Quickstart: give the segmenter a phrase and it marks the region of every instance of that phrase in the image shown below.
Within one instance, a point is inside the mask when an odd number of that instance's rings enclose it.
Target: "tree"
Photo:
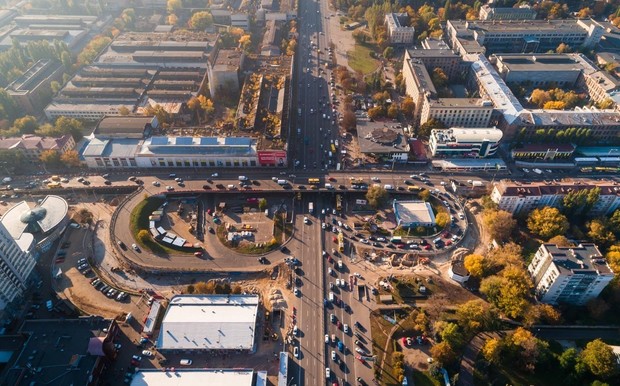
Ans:
[[[491,237],[499,242],[507,241],[517,224],[516,219],[513,219],[512,214],[506,211],[500,210],[485,210],[482,217],[483,222]]]
[[[69,150],[60,156],[60,160],[65,166],[70,167],[76,167],[80,166],[81,163],[79,159],[79,155],[77,151],[75,150]]]
[[[444,228],[451,222],[449,214],[445,212],[441,212],[436,215],[435,220],[437,226],[442,229]]]
[[[368,117],[371,119],[378,119],[384,116],[385,114],[385,109],[380,106],[376,106],[369,109],[368,110]]]
[[[485,330],[489,328],[495,316],[493,312],[491,312],[489,305],[481,299],[475,299],[462,304],[457,307],[455,316],[457,317],[458,324],[463,330],[465,334],[470,336],[482,330]]]
[[[561,313],[550,305],[541,303],[529,307],[525,313],[525,316],[523,324],[525,326],[531,326],[535,324],[543,324],[556,325],[561,323],[562,319]]]
[[[543,109],[550,110],[564,110],[566,109],[566,105],[564,102],[560,101],[548,101],[543,105]]]
[[[387,110],[387,114],[388,118],[393,119],[397,118],[398,116],[399,110],[397,105],[393,103],[393,104],[390,105]]]
[[[370,186],[366,194],[366,198],[368,201],[369,205],[376,209],[382,207],[387,204],[389,197],[387,190],[380,186]]]
[[[137,237],[138,241],[143,244],[147,243],[150,239],[150,235],[149,231],[145,229],[140,229],[137,235]]]
[[[204,11],[200,11],[193,14],[188,23],[189,27],[194,30],[203,31],[207,28],[213,24],[213,18],[210,12]]]
[[[572,51],[572,48],[568,45],[564,43],[560,43],[556,49],[556,53],[560,54],[573,52]]]
[[[415,104],[412,98],[410,97],[405,97],[402,102],[401,105],[401,110],[404,116],[409,119],[412,119],[414,114],[415,108]]]
[[[264,211],[268,206],[267,200],[264,198],[260,198],[258,202],[258,207],[260,211]]]
[[[558,246],[563,247],[567,247],[571,246],[571,242],[563,235],[558,235],[548,240],[548,243],[557,245]]]
[[[170,14],[175,14],[176,12],[182,8],[182,1],[180,0],[168,0],[167,3],[167,12]]]
[[[357,30],[353,31],[352,36],[357,43],[362,44],[368,41],[369,37],[366,32],[365,32],[361,29],[355,29]]]
[[[459,326],[455,323],[450,322],[444,324],[439,334],[443,342],[448,343],[452,348],[456,348],[460,347],[463,343],[463,338],[462,334],[459,330]]]
[[[390,59],[393,55],[394,54],[394,50],[393,47],[389,46],[388,47],[387,46],[383,52],[383,56],[387,59]]]
[[[574,368],[577,363],[578,359],[578,354],[576,348],[570,347],[562,352],[562,353],[558,358],[559,363],[562,369],[566,371],[571,372]]]
[[[434,118],[432,118],[427,121],[419,126],[418,132],[419,136],[425,137],[429,137],[432,129],[444,129],[445,125],[440,121]]]
[[[585,7],[581,9],[580,9],[576,16],[579,18],[590,18],[592,15],[592,11],[590,8],[586,7]]]
[[[605,248],[611,245],[616,241],[616,237],[612,231],[608,229],[606,220],[602,218],[594,219],[587,224],[588,232],[588,236],[597,244]]]
[[[490,363],[496,365],[501,362],[502,343],[499,339],[495,338],[491,338],[486,340],[482,349],[482,353],[485,359]]]
[[[596,104],[597,108],[601,109],[602,110],[611,109],[614,107],[615,103],[611,98],[607,98],[597,103]]]
[[[61,84],[57,81],[54,81],[50,82],[50,89],[53,95],[59,92],[62,87]]]
[[[620,245],[615,245],[610,247],[605,257],[608,263],[614,272],[620,272]]]
[[[50,165],[54,166],[59,164],[60,162],[60,157],[57,151],[55,150],[46,150],[41,153],[39,157],[40,161],[48,165]]]
[[[418,197],[422,200],[426,202],[428,202],[431,196],[431,194],[429,190],[427,189],[423,189],[418,192]]]
[[[534,89],[531,94],[530,99],[531,102],[539,106],[539,107],[543,107],[546,103],[552,100],[550,95],[549,92],[539,89]]]
[[[352,132],[356,130],[357,120],[355,113],[350,109],[346,109],[343,114],[342,117],[342,125],[344,129],[348,132]]]
[[[610,346],[609,346],[599,339],[597,339],[588,343],[585,348],[580,354],[580,358],[591,373],[597,377],[608,378],[616,373],[616,358]]]
[[[177,25],[179,19],[178,18],[175,14],[169,14],[167,18],[167,24],[170,25],[174,26]]]
[[[63,65],[67,71],[71,71],[73,63],[71,55],[68,51],[63,51],[61,55],[61,61],[63,64]]]
[[[250,48],[252,43],[251,39],[251,35],[247,34],[244,34],[244,35],[240,37],[239,42],[240,47],[245,51],[248,52]]]
[[[431,79],[436,88],[440,88],[446,86],[448,83],[448,78],[447,76],[441,68],[437,67],[438,68],[434,68],[431,75]]]
[[[454,351],[450,345],[446,342],[441,342],[431,347],[430,351],[432,358],[442,365],[447,366],[452,363],[456,360],[456,355]]]
[[[55,136],[69,134],[77,141],[83,137],[83,124],[78,120],[74,118],[68,118],[64,116],[60,116],[54,124],[54,131],[58,134],[50,136]]]
[[[128,116],[131,112],[129,108],[125,106],[121,106],[118,111],[121,116]]]
[[[28,115],[21,118],[16,119],[13,124],[14,128],[18,129],[21,134],[33,134],[37,130],[39,126],[37,121],[35,117]]]
[[[567,219],[557,208],[549,207],[542,208],[533,210],[528,217],[527,222],[528,229],[533,233],[547,240],[555,236],[563,234],[568,230],[569,224]]]
[[[464,259],[464,267],[472,276],[476,277],[480,277],[484,276],[485,270],[487,269],[485,260],[484,256],[477,254],[469,254]]]

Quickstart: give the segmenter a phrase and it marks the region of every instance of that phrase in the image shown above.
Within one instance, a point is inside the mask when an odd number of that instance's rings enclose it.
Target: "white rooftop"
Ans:
[[[398,201],[394,200],[394,208],[399,222],[406,224],[412,223],[431,224],[435,224],[435,217],[431,206],[428,202],[420,201]]]
[[[451,128],[441,130],[439,129],[431,131],[431,135],[436,137],[439,143],[453,142],[462,143],[477,143],[485,140],[496,143],[502,139],[503,133],[502,131],[496,128]]]
[[[157,348],[165,350],[202,350],[206,349],[217,350],[228,350],[232,349],[247,350],[253,350],[255,342],[256,322],[259,300],[258,295],[181,295],[173,297],[162,322],[157,343]]]
[[[182,369],[175,368],[174,371],[162,371],[161,369],[145,370],[141,370],[134,375],[131,386],[252,386],[253,374],[253,369],[237,369],[233,370],[229,369]]]

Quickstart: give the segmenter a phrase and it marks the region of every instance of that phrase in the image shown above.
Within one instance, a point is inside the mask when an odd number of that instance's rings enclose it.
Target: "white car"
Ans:
[[[132,248],[136,251],[140,250],[139,249],[137,245],[138,244],[133,243],[132,246]]]
[[[381,180],[377,177],[371,177],[371,180],[375,182],[379,182]]]
[[[160,182],[156,181],[153,181],[152,184],[153,186],[158,187],[160,186]]]
[[[153,356],[153,352],[149,350],[143,350],[142,353],[143,356],[149,357]]]
[[[216,178],[219,177],[219,173],[212,173],[211,176],[212,178]]]
[[[321,227],[324,231],[326,229],[327,225],[326,223],[322,223]]]
[[[343,329],[343,330],[346,335],[349,331],[349,329],[348,324],[344,324]]]
[[[166,190],[169,191],[173,191],[174,189],[174,187],[170,186],[166,186]]]
[[[329,335],[327,334],[325,334],[325,343],[328,344],[329,344],[330,340],[329,339]]]
[[[293,329],[293,335],[296,336],[298,335],[298,328],[296,324]]]
[[[309,224],[310,222],[309,218],[305,216],[303,220],[305,224]]]
[[[294,294],[295,296],[299,296],[300,294],[299,288],[296,287],[294,290]]]
[[[329,379],[330,377],[330,369],[328,368],[325,369],[326,378]]]
[[[293,353],[295,358],[299,358],[299,347],[295,346],[297,347],[294,347],[294,351]]]
[[[331,359],[334,361],[336,361],[336,352],[337,351],[333,350],[331,352]]]
[[[365,239],[361,239],[360,241],[365,244],[369,244],[369,240]]]
[[[322,209],[321,212],[322,215],[325,215],[326,212],[325,209]]]

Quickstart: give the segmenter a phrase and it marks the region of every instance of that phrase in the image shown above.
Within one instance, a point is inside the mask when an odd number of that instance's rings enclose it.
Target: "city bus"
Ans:
[[[337,211],[341,211],[342,209],[342,196],[339,194],[337,194],[336,197],[336,209]]]
[[[320,182],[319,178],[309,178],[308,180],[308,184],[313,185],[318,185]]]

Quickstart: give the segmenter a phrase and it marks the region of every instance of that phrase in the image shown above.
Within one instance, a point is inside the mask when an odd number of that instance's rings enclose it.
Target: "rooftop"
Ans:
[[[47,195],[39,205],[33,208],[25,201],[20,202],[6,211],[0,220],[14,239],[19,240],[25,232],[30,233],[47,232],[51,230],[59,224],[66,218],[68,210],[68,204],[63,198],[53,195]]]
[[[72,138],[69,134],[58,138],[44,137],[29,134],[25,134],[21,137],[15,138],[4,138],[0,139],[0,149],[13,149],[36,150],[42,151],[47,150],[58,150],[63,148]]]
[[[586,61],[582,54],[563,54],[542,53],[538,54],[499,54],[495,55],[500,63],[511,71],[580,71],[585,69],[592,70],[590,69],[599,70]]]
[[[503,196],[531,196],[554,195],[565,195],[571,192],[583,190],[589,190],[598,187],[600,190],[600,196],[616,196],[620,197],[620,186],[617,182],[607,181],[602,181],[583,179],[576,180],[578,181],[566,180],[555,182],[549,181],[531,182],[527,183],[515,182],[508,180],[503,180],[496,184],[496,187]]]
[[[445,48],[416,49],[408,49],[409,55],[411,58],[415,58],[436,57],[448,57],[458,59],[461,57],[446,46]],[[438,43],[433,43],[433,45],[441,45]]]
[[[152,137],[146,139],[142,145],[139,153],[142,155],[187,154],[206,155],[236,155],[240,156],[247,155],[253,155],[256,151],[256,140],[248,137]]]
[[[430,135],[435,137],[438,143],[448,143],[452,142],[461,143],[475,143],[483,141],[495,142],[495,143],[500,141],[503,135],[502,131],[496,128],[450,128],[452,129],[438,130],[432,130]]]
[[[254,373],[253,369],[187,369],[171,368],[164,371],[161,369],[143,369],[136,373],[133,378],[129,386],[232,386],[253,386]]]
[[[435,224],[435,217],[430,203],[422,201],[400,201],[394,200],[393,203],[394,211],[399,223],[408,224],[412,223],[427,224]]]
[[[92,138],[82,152],[82,157],[102,157],[125,158],[132,158],[136,155],[143,140],[141,139],[104,139]]]
[[[358,139],[361,153],[386,154],[409,152],[409,147],[403,129],[390,128],[366,122],[358,122],[357,131]]]
[[[613,274],[605,259],[595,244],[588,244],[584,243],[574,247],[561,247],[554,244],[543,244],[541,247],[551,255],[553,262],[561,274],[569,275],[576,274],[590,274],[594,275],[607,274]]]
[[[538,32],[547,32],[551,31],[559,33],[574,33],[585,34],[588,32],[577,23],[580,21],[587,24],[589,20],[563,19],[556,20],[478,20],[474,21],[456,20],[448,20],[447,23],[451,24],[457,31],[458,34],[472,34],[474,30],[484,34],[503,33],[501,34],[512,33],[524,33],[530,35],[536,36]]]
[[[95,129],[94,133],[102,135],[109,134],[129,133],[142,134],[145,132],[147,125],[153,125],[155,116],[123,116],[119,117],[113,116],[109,116],[101,119]]]
[[[433,99],[428,102],[431,107],[449,107],[462,108],[485,107],[490,109],[494,108],[490,101],[480,98],[439,98],[437,99]],[[486,105],[485,102],[490,102]]]
[[[93,370],[100,357],[89,354],[88,349],[91,338],[105,339],[107,334],[103,332],[103,328],[110,328],[112,320],[107,320],[96,317],[85,317],[77,319],[53,319],[27,320],[22,326],[20,332],[27,335],[28,339],[14,365],[6,371],[5,383],[16,386],[41,385],[52,385],[56,386],[73,385],[87,385],[93,376]]]
[[[212,65],[216,71],[235,71],[239,70],[242,60],[243,53],[239,50],[235,49],[220,49],[214,53],[211,59]]]
[[[545,152],[549,150],[556,150],[562,152],[571,152],[576,148],[571,144],[525,144],[524,146],[518,147],[513,148],[513,151],[524,152]]]
[[[36,62],[21,75],[10,84],[7,88],[13,91],[30,91],[60,68],[62,64],[58,61],[46,60],[40,60]]]
[[[162,322],[157,343],[158,349],[187,350],[223,350],[253,350],[255,344],[256,322],[258,310],[259,299],[257,295],[179,295],[172,298]]]

